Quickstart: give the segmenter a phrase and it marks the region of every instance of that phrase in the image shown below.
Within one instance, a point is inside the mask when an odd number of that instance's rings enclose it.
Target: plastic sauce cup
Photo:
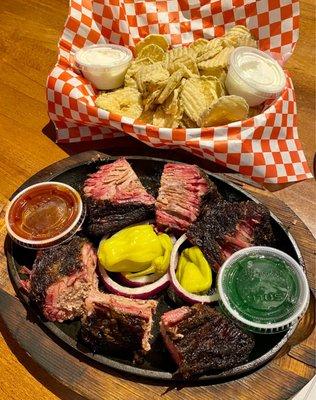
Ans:
[[[111,44],[105,44],[103,45],[93,45],[81,48],[75,55],[75,64],[81,71],[85,78],[89,80],[97,89],[106,90],[115,89],[122,86],[126,72],[132,59],[132,52],[123,46]]]
[[[85,215],[85,208],[78,192],[70,186],[63,183],[50,181],[33,185],[23,190],[13,198],[6,212],[5,219],[7,231],[12,239],[21,246],[33,249],[37,249],[51,247],[70,239],[80,228],[83,222]]]
[[[225,84],[230,95],[237,95],[243,97],[250,106],[255,106],[260,104],[269,99],[278,97],[282,92],[286,84],[286,78],[283,70],[276,60],[266,53],[255,48],[243,46],[235,49],[231,55],[229,68]]]
[[[228,258],[220,269],[217,278],[217,286],[221,307],[227,316],[246,329],[260,333],[274,333],[286,330],[297,323],[308,307],[310,294],[307,279],[302,267],[291,257],[282,251],[270,247],[257,246],[240,250]]]

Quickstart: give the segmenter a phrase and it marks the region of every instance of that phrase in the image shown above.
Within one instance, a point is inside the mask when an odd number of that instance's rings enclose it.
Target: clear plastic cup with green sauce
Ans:
[[[217,286],[221,307],[225,313],[240,325],[252,331],[262,333],[273,333],[285,330],[297,323],[308,307],[309,299],[309,287],[303,268],[291,257],[282,251],[269,247],[258,246],[240,250],[227,259],[220,270],[217,279]]]

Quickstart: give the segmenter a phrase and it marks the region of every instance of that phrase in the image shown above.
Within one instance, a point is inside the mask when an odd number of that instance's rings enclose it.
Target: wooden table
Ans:
[[[0,49],[1,53],[0,66],[0,151],[0,204],[4,204],[17,187],[37,171],[77,150],[76,146],[61,149],[49,137],[52,132],[51,127],[47,126],[48,121],[45,94],[45,82],[48,73],[56,61],[57,44],[67,13],[67,0],[62,0],[0,0]],[[27,355],[2,327],[1,330],[6,340],[0,334],[0,399],[76,399],[80,397],[52,378]],[[315,79],[314,68],[315,53],[313,43],[315,28],[313,0],[301,1],[301,36],[293,56],[287,66],[292,75],[296,91],[299,113],[299,131],[304,150],[311,168],[316,147],[315,141],[314,124],[315,97],[314,88]],[[276,196],[291,208],[315,235],[316,231],[315,199],[316,189],[314,180],[308,180],[278,191]],[[276,370],[280,362],[290,372],[307,380],[313,376],[315,369],[290,357],[284,357],[276,363]],[[117,154],[121,151],[130,151],[136,154],[145,151],[143,146],[132,140],[113,144],[105,150]],[[114,398],[136,398],[135,385],[131,391],[120,379],[111,378],[112,394],[117,382],[117,392]],[[160,396],[164,391],[150,389],[148,396]],[[243,399],[243,391],[228,395]],[[146,386],[142,384],[141,389],[145,396]],[[173,398],[181,398],[180,394],[175,394]],[[217,397],[219,393],[214,389],[213,394]],[[192,394],[185,398],[193,398]],[[104,380],[109,375],[104,374]],[[209,398],[213,398],[210,391]]]

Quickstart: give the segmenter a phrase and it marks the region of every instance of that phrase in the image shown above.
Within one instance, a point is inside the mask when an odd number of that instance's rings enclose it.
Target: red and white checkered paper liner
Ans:
[[[196,0],[186,1],[83,0],[71,0],[69,14],[59,45],[59,55],[57,64],[50,74],[47,81],[47,95],[49,115],[57,130],[57,142],[69,143],[105,139],[128,134],[153,147],[162,148],[181,148],[220,164],[246,175],[257,181],[269,183],[282,183],[296,181],[312,177],[299,141],[297,130],[297,113],[292,80],[287,76],[287,85],[280,98],[268,105],[263,113],[253,118],[219,127],[198,129],[169,129],[140,124],[129,118],[111,114],[95,106],[95,99],[98,92],[73,66],[73,54],[81,47],[97,43],[112,43],[124,45],[132,49],[139,40],[149,34],[156,33],[164,34],[173,46],[186,45],[201,37],[209,39],[220,36],[236,24],[246,25],[258,40],[260,49],[276,53],[284,60],[291,56],[299,34],[299,1],[279,0],[252,1],[254,0],[210,1]]]

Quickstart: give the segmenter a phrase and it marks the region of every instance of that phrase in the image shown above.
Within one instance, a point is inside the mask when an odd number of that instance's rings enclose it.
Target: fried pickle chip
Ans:
[[[188,47],[176,47],[166,52],[173,61],[184,56],[189,56],[194,57],[195,53],[196,52],[192,49]]]
[[[170,112],[169,115],[173,115],[175,121],[173,127],[178,127],[180,126],[180,122],[183,116],[184,110],[182,101],[180,97],[178,97],[174,104],[174,106],[175,112],[171,114]]]
[[[201,76],[206,77],[210,77],[217,78],[220,83],[221,83],[223,91],[223,94],[221,95],[225,95],[226,93],[226,89],[225,84],[227,73],[223,68],[215,68],[213,69],[212,68],[208,69],[199,71],[201,72]]]
[[[128,88],[119,89],[113,92],[103,93],[97,97],[96,101],[96,105],[100,108],[104,109],[112,113],[132,118],[134,119],[139,118],[143,110],[141,98],[141,95],[136,89],[127,87]]]
[[[248,46],[257,48],[257,44],[256,40],[253,39],[251,33],[248,28],[242,25],[236,25],[225,34],[222,39],[223,41],[224,46],[231,46],[235,47],[244,46]]]
[[[210,40],[207,45],[203,50],[197,57],[197,62],[200,63],[207,60],[211,59],[223,50],[222,42],[220,39],[216,38],[211,40]]]
[[[210,68],[202,69],[200,71],[201,76],[210,76],[218,78],[224,85],[225,82],[227,73],[226,72],[223,67],[208,67]]]
[[[155,111],[151,110],[146,110],[148,111],[143,111],[139,118],[139,122],[143,123],[144,124],[152,124],[153,122],[153,116]]]
[[[183,114],[182,118],[180,122],[180,126],[184,128],[196,128],[198,127],[196,123],[192,120],[184,113]]]
[[[124,86],[137,88],[137,83],[135,77],[135,76],[137,72],[142,66],[147,65],[151,65],[155,63],[148,57],[147,58],[139,59],[134,60],[131,64],[127,70],[124,81]]]
[[[162,106],[164,110],[167,114],[172,114],[174,115],[178,113],[179,109],[179,97],[180,89],[178,88],[171,93],[162,105]]]
[[[216,77],[212,76],[207,76],[209,77],[202,77],[207,84],[209,84],[204,87],[214,90],[216,93],[217,97],[221,97],[225,95],[226,93],[224,84]]]
[[[224,69],[216,76],[224,86],[226,89],[225,83],[227,75],[227,73]]]
[[[234,47],[226,47],[220,51],[216,56],[208,60],[204,61],[198,63],[198,68],[204,70],[213,67],[227,68],[231,54],[234,49]]]
[[[204,127],[210,127],[214,126],[225,125],[232,122],[242,120],[246,118],[249,111],[249,107],[247,102],[241,97],[233,95],[220,97],[217,101],[213,103],[211,107],[203,112],[198,122],[199,126]]]
[[[214,101],[216,101],[218,97],[216,90],[216,86],[213,81],[209,80],[209,77],[193,77],[186,80],[186,81],[183,85],[181,93],[181,97],[183,104],[184,111],[188,117],[196,123],[199,121],[202,112],[210,107]]]
[[[131,64],[127,70],[126,75],[133,76],[142,66],[146,65],[150,65],[154,64],[154,61],[148,57],[144,58],[139,58],[141,59],[136,58]]]
[[[136,44],[135,49],[137,56],[145,46],[152,44],[154,44],[158,46],[164,51],[168,50],[169,44],[169,43],[165,36],[158,34],[150,34]]]
[[[136,83],[137,81],[138,90],[142,93],[145,98],[151,93],[157,90],[163,86],[166,82],[169,77],[169,72],[163,67],[161,62],[157,63],[150,65],[142,66],[135,75]]]
[[[129,76],[125,76],[124,83],[124,87],[128,87],[137,89],[137,83],[135,79]]]
[[[251,36],[251,32],[250,31],[246,26],[242,25],[236,25],[230,29],[224,36],[234,35],[236,36],[240,36],[247,35]]]
[[[137,57],[138,60],[145,58],[148,58],[154,61],[154,62],[158,62],[163,60],[165,56],[165,52],[161,47],[156,45],[157,44],[151,44],[144,46],[142,49],[139,53]]]
[[[199,74],[199,70],[197,74],[194,73],[184,65],[183,64],[182,69],[184,72],[184,76],[185,78],[196,77],[200,76]]]
[[[180,85],[181,81],[181,80],[184,76],[188,76],[185,68],[182,68],[173,73],[168,79],[166,84],[160,95],[157,100],[159,104],[163,103],[174,90]]]
[[[189,47],[190,48],[191,48],[195,51],[197,55],[201,53],[205,48],[207,45],[209,41],[203,38],[200,38],[190,44]]]
[[[154,125],[161,128],[174,128],[178,127],[179,122],[176,120],[174,116],[166,113],[162,106],[158,106],[153,116],[153,125]]]
[[[178,70],[179,69],[185,67],[194,74],[199,75],[199,72],[196,61],[192,57],[188,56],[185,56],[175,60],[173,63],[169,64],[169,66],[168,70],[170,73],[171,74]]]
[[[186,47],[176,47],[178,48],[173,48],[173,49],[166,52],[165,57],[163,64],[166,69],[172,69],[172,65],[178,60],[191,59],[195,60],[195,52],[192,48]]]
[[[157,102],[157,99],[161,93],[163,89],[163,87],[160,88],[149,94],[149,96],[144,99],[143,102],[144,110],[146,111],[154,108],[154,106]]]
[[[201,110],[204,110],[206,105],[205,102],[202,90],[198,84],[196,78],[189,78],[184,84],[181,93],[181,97],[183,104],[184,111],[189,118],[196,122],[200,119]]]
[[[218,79],[221,83],[225,92],[225,84],[227,73],[224,68],[218,67],[211,67],[206,69],[200,70],[200,72],[201,76],[206,77],[214,77]]]
[[[250,36],[245,35],[243,36],[232,36],[232,35],[223,38],[223,45],[227,47],[231,47],[232,46],[236,48],[236,47],[245,46],[257,48],[257,41],[255,40]]]
[[[257,48],[258,48],[258,44],[256,40],[251,37],[245,36],[241,36],[240,38],[239,36],[237,43],[237,47],[244,46],[252,47]]]

